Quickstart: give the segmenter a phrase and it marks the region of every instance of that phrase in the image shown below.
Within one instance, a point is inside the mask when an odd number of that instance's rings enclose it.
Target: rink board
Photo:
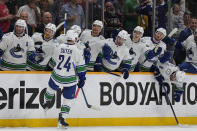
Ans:
[[[70,126],[142,126],[165,125],[176,125],[176,122],[173,116],[170,106],[166,103],[164,91],[162,89],[155,80],[152,73],[130,73],[129,79],[125,80],[121,77],[119,77],[109,74],[101,72],[102,73],[87,72],[87,78],[84,90],[89,103],[100,108],[100,111],[92,110],[86,107],[82,93],[80,91],[77,99],[73,100],[73,104],[69,116],[67,120]],[[52,127],[56,126],[58,113],[59,113],[61,102],[61,89],[56,93],[52,108],[45,113],[41,105],[44,99],[44,93],[48,85],[48,81],[50,77],[50,72],[18,72],[6,71],[4,72],[0,72],[0,127]],[[185,91],[180,103],[175,103],[172,96],[173,91],[173,85],[165,82],[165,86],[169,92],[169,96],[173,104],[173,107],[180,123],[192,125],[197,124],[197,103],[196,105],[197,97],[197,75],[188,74],[184,82],[184,87]]]

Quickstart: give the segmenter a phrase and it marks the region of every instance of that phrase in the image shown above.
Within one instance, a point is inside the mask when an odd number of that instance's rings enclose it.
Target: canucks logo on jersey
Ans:
[[[24,49],[20,47],[20,44],[17,44],[17,46],[10,49],[10,51],[9,51],[11,55],[15,58],[21,58],[24,56],[21,54],[24,54]]]

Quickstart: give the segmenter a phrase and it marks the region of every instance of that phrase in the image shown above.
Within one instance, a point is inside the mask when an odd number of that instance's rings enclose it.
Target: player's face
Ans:
[[[172,81],[176,81],[176,73],[174,73],[170,75],[170,80]]]
[[[98,36],[101,31],[101,27],[98,25],[93,25],[92,30],[92,35],[94,36]]]
[[[142,33],[138,31],[133,31],[133,40],[134,42],[138,42],[142,36]]]
[[[20,35],[24,33],[24,28],[25,27],[21,26],[16,25],[15,28],[15,33],[18,35]]]
[[[191,19],[191,29],[193,30],[197,29],[197,19]]]
[[[159,32],[156,32],[154,36],[154,39],[157,41],[161,41],[164,37],[163,33]]]
[[[44,37],[45,39],[49,39],[53,38],[54,32],[51,30],[46,28],[44,33]]]
[[[115,45],[122,46],[125,41],[126,40],[120,37],[118,35],[115,42],[117,44]]]

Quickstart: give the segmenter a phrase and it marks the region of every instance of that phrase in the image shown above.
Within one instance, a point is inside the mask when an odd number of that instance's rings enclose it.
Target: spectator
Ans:
[[[1,28],[3,33],[9,32],[8,31],[8,30],[10,26],[11,20],[15,18],[15,16],[10,14],[10,13],[5,3],[9,0],[0,0],[0,13],[1,11],[0,16],[0,28]]]
[[[66,4],[62,6],[59,17],[60,20],[59,23],[65,20],[64,19],[65,13],[67,13],[67,27],[65,28],[69,29],[72,25],[77,25],[81,27],[83,29],[85,29],[85,17],[83,9],[82,9],[81,5],[79,5],[77,1],[79,0],[69,0],[71,1]]]
[[[119,16],[122,22],[122,15],[123,17],[122,9],[124,5],[125,1],[126,0],[114,0],[113,3],[115,10],[115,11]]]
[[[136,9],[138,5],[138,4],[137,0],[126,0],[124,5],[123,8],[124,19],[123,24],[123,28],[127,30],[128,31],[130,31],[134,29],[138,24],[138,14],[136,13]]]
[[[159,0],[159,2],[156,8],[156,22],[157,26],[155,27],[161,27],[166,29],[167,19],[168,5],[167,0]]]
[[[44,12],[43,15],[41,24],[39,24],[35,30],[35,32],[44,33],[45,26],[49,23],[52,23],[52,16],[50,12]]]
[[[17,15],[18,16],[20,16],[20,14],[22,11],[26,11],[28,14],[29,18],[27,23],[31,25],[33,29],[37,26],[38,23],[39,25],[40,19],[40,8],[36,6],[36,0],[28,0],[28,3],[25,5],[19,8]]]
[[[92,25],[92,24],[94,21],[99,19],[100,21],[102,18],[102,6],[100,0],[89,0],[89,5],[87,6],[89,6],[88,10],[89,8],[88,13],[88,28],[91,29]]]
[[[58,22],[59,15],[62,5],[66,4],[67,0],[56,0],[52,6],[51,9],[52,19],[53,17],[52,21],[54,21],[51,23],[55,23],[57,26]]]
[[[171,25],[170,23],[171,27],[170,30],[173,30],[174,28],[178,28],[178,33],[175,34],[179,34],[184,28],[183,15],[180,8],[179,4],[174,4],[173,9],[173,11],[171,15]]]
[[[105,33],[105,37],[108,38],[112,37],[111,36],[112,31],[116,28],[118,28],[122,27],[122,25],[119,18],[117,12],[116,14],[115,9],[112,2],[108,1],[110,2],[106,2],[105,5],[105,10],[104,14],[105,22],[105,31],[104,29]]]
[[[191,19],[191,13],[188,11],[186,11],[183,16],[184,26],[184,28],[189,28],[190,27]]]
[[[20,14],[20,19],[25,20],[26,24],[27,24],[28,34],[30,36],[34,35],[33,34],[33,31],[31,26],[28,24],[27,23],[28,19],[28,15],[26,11],[22,11]],[[14,24],[11,24],[9,30],[9,32],[13,32],[14,30]]]
[[[41,16],[42,18],[44,14],[46,12],[51,12],[51,6],[49,4],[49,0],[40,0],[39,5]]]

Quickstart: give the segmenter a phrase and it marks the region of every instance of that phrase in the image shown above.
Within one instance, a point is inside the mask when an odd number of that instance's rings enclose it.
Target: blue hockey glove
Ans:
[[[161,63],[164,63],[170,60],[171,56],[170,52],[169,51],[165,51],[163,55],[163,56],[160,57],[159,60]]]
[[[91,56],[91,54],[89,49],[85,48],[83,53],[84,53],[85,64],[87,65],[89,63]]]
[[[86,78],[84,73],[79,73],[78,75],[79,77],[78,88],[82,88],[85,84],[85,82]]]
[[[122,72],[124,80],[125,78],[126,80],[129,76],[129,73],[127,69],[123,69]]]
[[[161,74],[158,68],[154,65],[151,67],[153,67],[154,75],[155,79],[160,83],[158,84],[162,84],[164,80],[164,78]]]
[[[98,72],[102,71],[102,57],[98,56],[95,62],[94,67],[94,71]]]
[[[85,81],[80,80],[78,83],[78,88],[82,88],[85,84]]]
[[[174,98],[176,102],[180,102],[181,96],[182,95],[184,91],[180,90],[176,90],[174,94]]]
[[[173,38],[167,37],[165,37],[162,41],[167,44],[172,45],[177,41]]]
[[[109,46],[106,44],[105,44],[102,49],[103,55],[103,56],[106,60],[110,60],[111,59],[113,55],[113,51],[110,46]]]
[[[146,59],[151,59],[158,55],[162,52],[162,48],[160,47],[159,46],[157,50],[156,48],[158,47],[156,47],[152,50],[148,51],[148,53],[146,55]]]
[[[44,57],[43,58],[42,54],[33,52],[29,55],[28,59],[34,63],[38,64],[43,61]]]

